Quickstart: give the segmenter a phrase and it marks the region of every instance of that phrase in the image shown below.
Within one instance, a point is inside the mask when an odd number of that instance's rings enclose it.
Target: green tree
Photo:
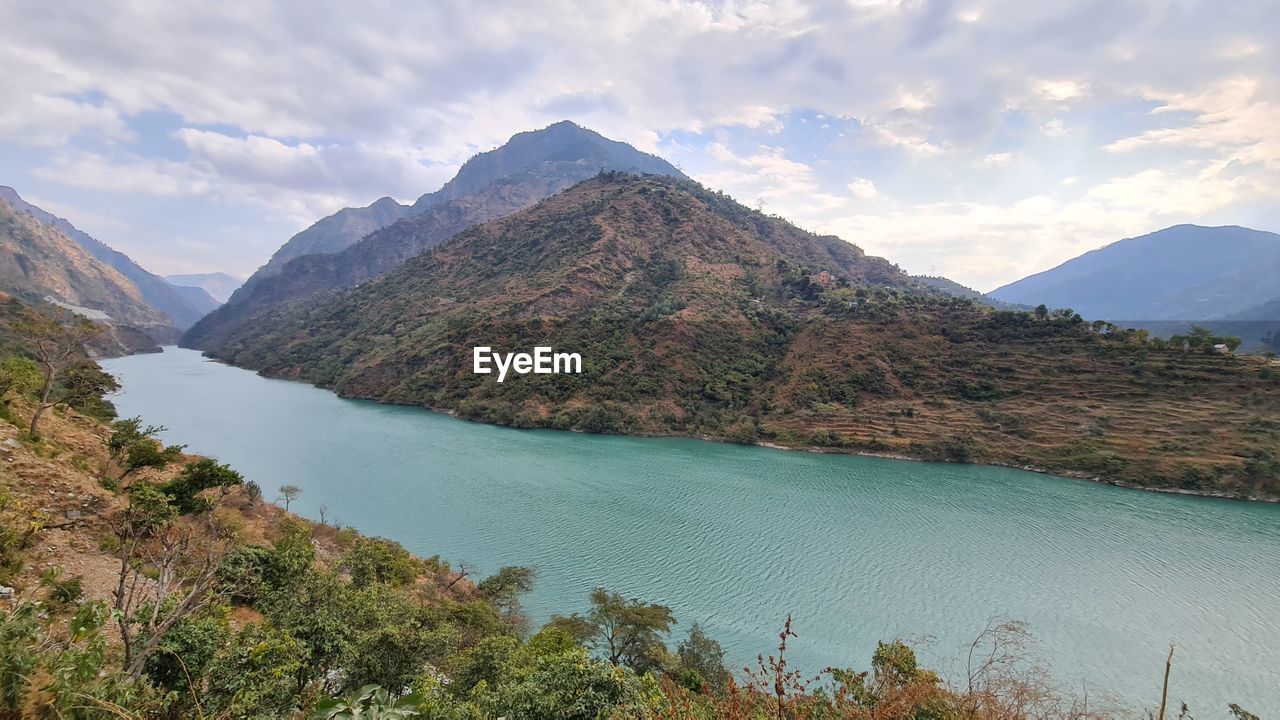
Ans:
[[[610,592],[603,588],[596,588],[590,596],[592,608],[585,617],[575,614],[567,618],[553,616],[552,623],[587,641],[614,665],[625,665],[640,673],[658,668],[667,652],[663,638],[675,622],[669,607],[632,598],[628,599],[619,594]]]
[[[103,333],[103,327],[87,319],[57,308],[45,311],[27,307],[10,324],[10,328],[20,339],[41,372],[41,384],[36,393],[37,404],[29,426],[29,434],[34,437],[38,436],[38,424],[44,412],[61,404],[71,404],[92,398],[99,399],[106,392],[118,389],[118,384],[106,373],[72,372],[90,365],[96,368],[85,352],[85,344]]]
[[[560,720],[592,720],[603,717],[654,717],[661,696],[654,680],[648,677],[639,677],[630,669],[591,659],[585,649],[576,647],[566,652],[539,658],[516,678],[497,689],[497,715],[515,718],[556,718]]]
[[[157,650],[145,663],[145,674],[158,686],[177,693],[180,698],[187,699],[192,692],[201,690],[201,680],[217,651],[223,647],[230,638],[230,622],[228,609],[224,606],[211,606],[202,612],[186,617],[172,627],[161,640]]]
[[[677,681],[691,690],[702,691],[704,683],[713,693],[722,693],[728,685],[729,673],[724,664],[724,651],[718,642],[709,637],[696,622],[690,629],[688,637],[680,643],[677,649],[678,665]]]
[[[206,716],[253,717],[282,717],[290,715],[299,702],[295,681],[296,674],[305,654],[302,644],[285,633],[267,626],[252,624],[240,630],[226,649],[219,653],[210,664],[208,675],[207,705],[204,710]]]
[[[177,477],[162,487],[163,491],[173,498],[173,503],[181,514],[189,514],[209,510],[218,501],[199,496],[204,490],[219,489],[223,497],[229,489],[242,483],[243,476],[225,464],[221,464],[209,458],[203,458],[187,464]]]
[[[17,356],[9,356],[0,361],[0,398],[4,398],[7,404],[7,395],[12,392],[25,396],[34,396],[41,387],[43,382],[43,377],[40,369],[33,361],[28,358]]]
[[[521,596],[533,589],[537,572],[531,568],[515,566],[504,566],[497,573],[480,581],[477,588],[486,599],[499,609],[504,619],[513,627],[523,631],[526,621],[522,613]]]
[[[185,446],[180,445],[164,446],[155,436],[166,429],[161,426],[142,425],[140,416],[114,421],[111,426],[112,432],[108,439],[107,444],[111,459],[123,467],[120,479],[145,467],[163,467],[179,458]]]
[[[352,583],[356,585],[366,585],[374,583],[384,583],[400,586],[410,585],[418,575],[418,562],[399,543],[381,538],[358,537],[343,557],[339,566],[350,573]]]

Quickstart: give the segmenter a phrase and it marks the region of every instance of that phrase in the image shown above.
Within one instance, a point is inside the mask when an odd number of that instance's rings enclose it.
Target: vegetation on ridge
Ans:
[[[1280,499],[1280,368],[1266,358],[1239,357],[1201,346],[1197,336],[1178,345],[1082,318],[1071,310],[1003,311],[941,293],[837,238],[814,235],[687,181],[606,173],[507,217],[472,228],[373,281],[343,293],[271,308],[206,349],[212,356],[271,375],[304,379],[348,396],[449,410],[464,418],[509,425],[642,434],[679,434],[834,451],[885,453],[935,460],[999,463],[1086,475],[1137,486],[1243,497]],[[471,373],[471,348],[480,344],[511,352],[543,345],[583,355],[584,374],[523,376],[503,382]]]

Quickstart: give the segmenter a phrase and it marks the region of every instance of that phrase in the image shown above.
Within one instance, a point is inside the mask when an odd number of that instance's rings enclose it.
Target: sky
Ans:
[[[1280,231],[1280,9],[1275,0],[1192,1],[850,0],[827,2],[453,2],[96,1],[0,0],[0,182],[161,274],[220,270],[244,277],[293,234],[329,213],[388,195],[407,202],[442,185],[470,155],[498,146],[513,134],[567,119],[666,158],[700,182],[811,230],[838,235],[917,274],[941,274],[984,292],[1113,241],[1184,222]]]

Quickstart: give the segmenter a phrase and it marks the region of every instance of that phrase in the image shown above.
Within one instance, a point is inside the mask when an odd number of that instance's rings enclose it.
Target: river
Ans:
[[[595,585],[671,606],[678,620],[677,637],[695,620],[723,644],[737,667],[774,648],[782,621],[791,612],[797,634],[789,659],[809,672],[831,665],[866,668],[877,641],[900,636],[914,642],[923,661],[952,676],[960,672],[961,649],[995,617],[1026,620],[1038,639],[1039,658],[1064,685],[1116,693],[1136,707],[1155,707],[1169,642],[1178,643],[1171,683],[1172,707],[1185,698],[1198,717],[1222,717],[1230,701],[1268,716],[1280,703],[1280,506],[1144,492],[1002,468],[816,454],[698,441],[517,430],[471,423],[428,411],[344,399],[305,384],[270,379],[205,359],[192,350],[167,350],[102,362],[124,385],[115,401],[121,414],[168,427],[163,437],[230,464],[261,485],[268,500],[283,483],[302,488],[292,509],[317,520],[323,507],[329,520],[397,540],[416,553],[467,562],[479,577],[507,564],[533,566],[540,575],[525,608],[534,619],[585,609],[587,594]]]

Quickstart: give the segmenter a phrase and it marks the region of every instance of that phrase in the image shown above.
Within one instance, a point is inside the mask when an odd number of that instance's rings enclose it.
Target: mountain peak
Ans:
[[[473,193],[498,180],[531,172],[571,175],[577,180],[585,179],[583,167],[596,172],[607,170],[685,178],[679,170],[658,156],[643,152],[626,143],[609,139],[598,133],[568,120],[563,120],[541,129],[516,133],[504,144],[492,150],[473,156],[462,166],[456,176],[438,191],[424,195],[414,205],[414,212],[420,212],[437,203]]]

